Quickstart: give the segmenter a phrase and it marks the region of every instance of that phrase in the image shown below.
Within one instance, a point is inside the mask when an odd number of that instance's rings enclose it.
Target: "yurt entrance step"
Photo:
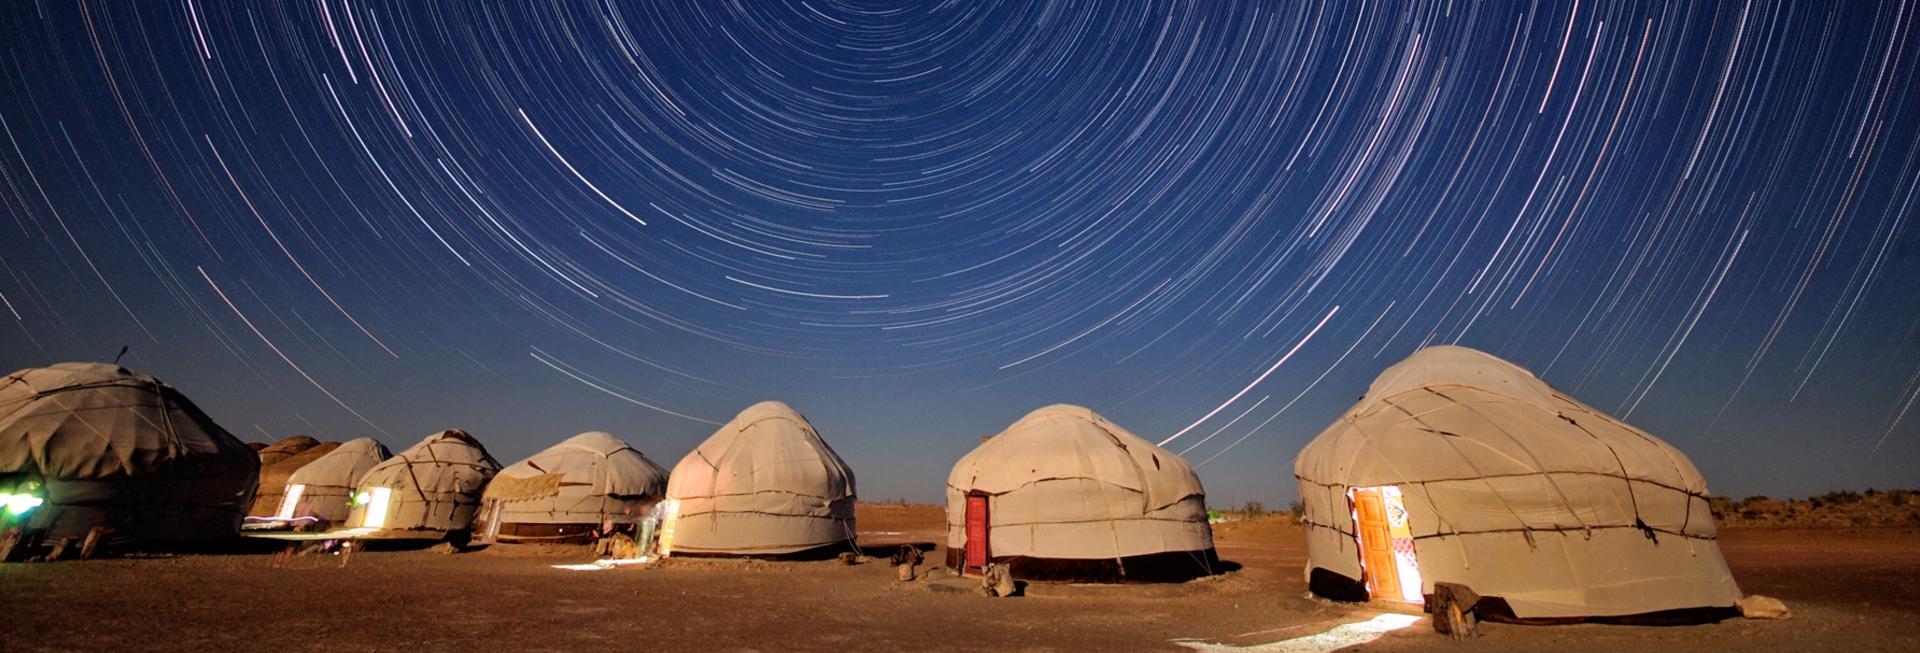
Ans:
[[[1422,584],[1407,512],[1399,486],[1382,486],[1363,488],[1350,488],[1349,494],[1363,575],[1371,598],[1414,603],[1422,603]]]
[[[965,556],[963,573],[980,573],[990,561],[989,534],[988,495],[975,493],[966,497],[965,523],[966,533]]]

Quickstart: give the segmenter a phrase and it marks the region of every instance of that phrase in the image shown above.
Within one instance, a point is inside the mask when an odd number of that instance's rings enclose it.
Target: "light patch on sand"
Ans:
[[[1419,621],[1421,617],[1409,614],[1388,613],[1379,615],[1365,621],[1343,624],[1323,632],[1269,643],[1241,646],[1185,641],[1175,642],[1184,647],[1203,652],[1254,651],[1289,653],[1324,653],[1371,642],[1388,632],[1407,627]]]
[[[640,558],[606,559],[597,560],[591,563],[579,564],[569,564],[551,565],[552,568],[564,570],[579,571],[596,571],[637,564],[643,564],[650,561],[650,557],[638,557]]]

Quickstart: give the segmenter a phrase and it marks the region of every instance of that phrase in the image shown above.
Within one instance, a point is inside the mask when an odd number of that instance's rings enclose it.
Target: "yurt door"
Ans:
[[[385,526],[390,501],[391,489],[386,487],[374,487],[370,489],[361,527],[379,529]]]
[[[500,528],[500,515],[503,509],[504,501],[497,499],[483,502],[481,516],[478,521],[480,531],[476,540],[482,542],[491,542],[497,539]]]
[[[971,494],[966,497],[965,521],[966,537],[964,571],[982,570],[990,562],[989,533],[988,496],[981,494]]]
[[[304,493],[305,484],[293,484],[286,487],[282,502],[275,515],[275,519],[285,521],[293,519],[295,510]]]
[[[1353,488],[1350,493],[1363,571],[1370,594],[1374,598],[1418,603],[1422,602],[1422,589],[1406,510],[1397,485],[1371,488]]]

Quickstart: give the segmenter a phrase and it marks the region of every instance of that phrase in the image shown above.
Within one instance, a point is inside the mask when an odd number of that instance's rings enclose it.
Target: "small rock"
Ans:
[[[1738,607],[1743,617],[1750,619],[1787,619],[1791,618],[1791,612],[1783,602],[1777,599],[1762,595],[1750,595],[1738,601]]]

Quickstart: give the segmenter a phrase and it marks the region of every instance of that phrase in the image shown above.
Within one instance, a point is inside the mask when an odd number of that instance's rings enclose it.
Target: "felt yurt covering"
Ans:
[[[322,524],[345,521],[350,513],[350,502],[357,484],[371,469],[392,456],[387,447],[373,438],[364,437],[339,444],[314,460],[301,466],[285,479],[283,486],[286,493],[296,486],[300,488],[290,507],[284,503],[275,509],[275,515],[287,519],[312,519]]]
[[[619,526],[637,523],[664,496],[668,472],[644,456],[638,450],[606,432],[581,433],[501,470],[488,484],[483,496],[483,525],[478,527],[487,537],[507,541],[548,541],[585,537],[607,521]]]
[[[97,526],[112,528],[111,542],[122,543],[145,540],[206,541],[234,536],[250,502],[258,479],[259,459],[253,450],[215,423],[180,392],[149,375],[102,363],[62,363],[50,367],[21,370],[0,379],[0,493],[38,485],[45,503],[25,515],[25,530],[41,532],[43,540],[84,535]]]
[[[292,457],[321,444],[319,440],[307,435],[293,435],[267,445],[257,450],[257,454],[263,467],[277,463]]]
[[[306,435],[295,435],[281,440],[259,451],[261,466],[259,477],[259,485],[248,513],[248,517],[270,517],[279,510],[283,502],[289,477],[299,469],[332,451],[341,444],[336,442],[322,442]]]
[[[804,417],[784,403],[768,401],[748,407],[677,464],[668,481],[667,496],[672,512],[662,530],[663,547],[675,555],[778,555],[797,554],[851,543],[855,536],[855,480],[853,474]]]
[[[1362,399],[1303,449],[1295,461],[1308,537],[1308,579],[1318,592],[1364,581],[1348,489],[1398,486],[1424,596],[1432,597],[1435,582],[1461,583],[1518,619],[1609,618],[1729,608],[1741,597],[1718,547],[1706,483],[1688,458],[1662,440],[1571,398],[1513,364],[1472,349],[1446,346],[1425,349],[1382,372]]]
[[[1114,580],[1177,580],[1212,573],[1217,561],[1207,516],[1204,489],[1193,469],[1182,457],[1138,436],[1084,407],[1056,404],[1034,410],[957,461],[946,483],[949,567],[977,572],[969,560],[1005,563],[1014,577],[1039,579]],[[970,540],[967,523],[970,498],[986,511],[985,554],[967,551],[980,540]]]
[[[369,469],[356,485],[356,497],[364,495],[366,500],[354,502],[346,526],[350,528],[375,528],[397,532],[411,531],[429,535],[468,531],[480,504],[480,497],[487,483],[501,467],[474,436],[455,428],[435,434]],[[383,493],[386,502],[384,514],[379,510]]]

